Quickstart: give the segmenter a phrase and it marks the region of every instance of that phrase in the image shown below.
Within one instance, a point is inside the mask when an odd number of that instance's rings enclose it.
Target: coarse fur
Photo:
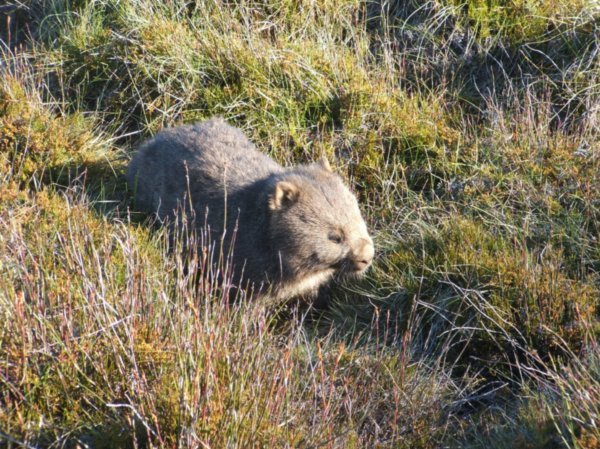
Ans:
[[[266,155],[259,152],[240,130],[217,118],[202,123],[167,129],[143,145],[130,162],[126,180],[134,193],[136,209],[154,214],[162,220],[172,220],[182,209],[196,217],[197,229],[209,225],[211,238],[223,240],[228,249],[232,249],[233,279],[237,285],[251,288],[260,294],[270,293],[280,300],[313,292],[336,274],[361,274],[370,264],[374,254],[373,243],[362,218],[355,197],[324,160],[313,164],[284,168]]]

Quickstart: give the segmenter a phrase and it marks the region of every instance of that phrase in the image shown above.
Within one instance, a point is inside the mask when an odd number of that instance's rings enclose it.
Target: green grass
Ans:
[[[0,320],[0,445],[33,447],[390,448],[600,448],[600,377],[598,353],[600,330],[600,183],[598,9],[592,1],[528,2],[439,1],[382,3],[338,0],[315,2],[160,2],[156,0],[59,0],[25,3],[9,11],[11,35],[1,29],[0,90]],[[377,247],[376,261],[364,279],[333,287],[322,295],[330,304],[321,310],[293,304],[280,307],[258,301],[228,303],[204,253],[169,252],[166,231],[150,226],[130,208],[123,172],[137,144],[163,127],[200,120],[219,114],[243,129],[261,149],[286,165],[311,161],[324,153],[356,192]],[[202,288],[195,288],[195,271],[204,273]],[[178,236],[178,248],[190,236]]]

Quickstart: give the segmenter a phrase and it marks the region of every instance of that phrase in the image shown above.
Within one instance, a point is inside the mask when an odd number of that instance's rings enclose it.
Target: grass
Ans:
[[[0,64],[0,320],[0,444],[8,447],[391,448],[600,448],[600,377],[598,351],[600,328],[600,182],[598,9],[593,2],[566,0],[559,2],[369,2],[335,0],[323,2],[159,2],[155,0],[58,0],[18,3],[0,10],[2,49]],[[243,129],[261,149],[286,165],[311,161],[324,152],[356,192],[377,246],[376,262],[365,278],[323,291],[326,307],[265,305],[259,301],[227,302],[205,253],[169,251],[169,238],[131,210],[123,175],[129,157],[141,141],[165,126],[204,119],[219,114]],[[205,274],[202,289],[195,288],[195,271]],[[180,248],[191,235],[174,239]]]

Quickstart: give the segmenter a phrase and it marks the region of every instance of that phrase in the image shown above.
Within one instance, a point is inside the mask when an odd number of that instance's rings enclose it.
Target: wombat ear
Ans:
[[[289,182],[285,181],[280,181],[275,185],[275,189],[269,200],[269,207],[273,210],[279,209],[285,206],[290,205],[297,201],[299,191],[297,186]]]
[[[332,172],[333,171],[325,154],[323,154],[319,160],[318,163],[321,168],[328,172]]]

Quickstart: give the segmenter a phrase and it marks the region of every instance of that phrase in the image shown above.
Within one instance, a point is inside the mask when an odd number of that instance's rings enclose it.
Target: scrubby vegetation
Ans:
[[[360,448],[600,448],[600,10],[594,0],[526,1],[435,0],[431,2],[335,0],[320,1],[40,0],[0,6],[0,330],[0,447]],[[363,280],[337,285],[322,294],[326,307],[225,302],[218,284],[204,281],[198,289],[193,273],[208,270],[206,255],[170,251],[167,236],[130,209],[122,174],[138,142],[165,126],[205,119],[218,114],[244,129],[264,151],[286,164],[310,161],[325,153],[358,194],[377,245],[376,264]]]

